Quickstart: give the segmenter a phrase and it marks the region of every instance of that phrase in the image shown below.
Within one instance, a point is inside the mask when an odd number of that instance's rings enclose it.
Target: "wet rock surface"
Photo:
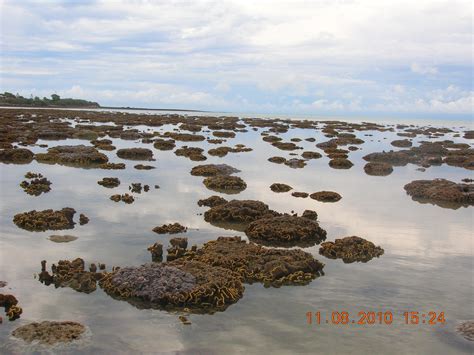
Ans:
[[[411,196],[413,200],[423,203],[424,202],[435,204],[441,207],[456,207],[474,205],[474,184],[457,183],[444,179],[435,179],[433,180],[416,180],[404,186],[405,191]]]
[[[307,198],[309,195],[309,193],[303,192],[299,192],[295,191],[294,193],[293,191],[291,195],[294,197],[301,198]]]
[[[274,192],[280,193],[287,192],[293,189],[292,187],[286,184],[282,183],[272,183],[274,184],[270,185],[270,189]]]
[[[169,224],[165,224],[161,226],[158,226],[154,228],[153,229],[154,232],[160,234],[171,234],[184,233],[187,231],[187,227],[184,226],[176,222],[176,223]]]
[[[39,196],[43,193],[47,193],[47,192],[51,191],[51,181],[50,181],[40,173],[36,173],[28,172],[24,177],[28,180],[24,180],[19,184],[27,194],[34,196]]]
[[[153,158],[153,153],[150,149],[144,148],[122,148],[124,149],[119,149],[117,152],[117,156],[123,159],[132,160],[152,160]]]
[[[173,153],[178,156],[183,156],[188,158],[193,161],[203,161],[207,159],[207,158],[203,153],[204,150],[202,148],[192,147],[183,146],[183,147],[178,149]]]
[[[61,322],[51,321],[45,321],[37,323],[37,322],[30,323],[17,328],[12,332],[12,336],[23,340],[28,343],[38,342],[39,344],[52,346],[60,343],[68,343],[80,339],[86,330],[85,326],[77,322],[65,321]]]
[[[174,149],[176,145],[174,140],[170,139],[169,140],[163,139],[156,139],[153,144],[154,148],[158,149],[163,151],[170,150]]]
[[[13,321],[19,318],[22,313],[22,308],[18,306],[18,301],[15,296],[14,296],[10,294],[1,294],[0,292],[0,307],[3,307],[6,315],[10,321]],[[6,287],[6,282],[5,285]]]
[[[331,168],[338,169],[350,169],[353,165],[353,164],[350,160],[343,158],[339,158],[335,157],[329,161],[329,165]]]
[[[97,167],[108,162],[108,157],[104,154],[99,152],[96,148],[92,146],[78,145],[74,146],[70,145],[66,145],[62,146],[58,146],[47,149],[47,153],[38,153],[34,156],[36,160],[41,163],[56,164],[81,167]]]
[[[67,207],[56,211],[51,209],[40,211],[33,210],[28,212],[20,213],[15,215],[13,221],[18,227],[31,231],[61,230],[74,228],[74,224],[73,217],[76,212],[74,209]]]
[[[206,177],[220,175],[231,175],[241,171],[229,165],[225,164],[206,164],[204,165],[200,165],[193,167],[191,171],[191,175],[196,176],[202,176]]]
[[[235,153],[248,152],[252,151],[252,149],[247,147],[246,146],[241,144],[238,144],[233,147],[221,147],[210,149],[207,153],[212,156],[223,157],[227,155],[229,153]]]
[[[326,231],[321,228],[318,223],[305,217],[289,216],[279,216],[275,217],[259,219],[249,224],[245,232],[251,241],[261,244],[271,246],[311,246],[317,244],[326,239]]]
[[[219,192],[230,194],[235,194],[240,192],[246,189],[247,185],[244,180],[239,177],[235,176],[223,175],[218,175],[214,176],[211,176],[204,179],[203,183],[208,189],[213,190]]]
[[[335,202],[339,201],[342,197],[341,195],[335,192],[331,191],[320,191],[311,194],[310,197],[311,198],[318,201],[323,202]]]
[[[356,236],[351,236],[340,239],[336,239],[335,242],[326,242],[322,243],[318,253],[332,259],[342,259],[344,263],[363,262],[367,262],[374,258],[383,255],[384,251],[381,247],[375,245],[371,242]]]
[[[150,170],[155,169],[155,167],[150,165],[148,165],[138,164],[134,166],[135,169],[140,170]]]

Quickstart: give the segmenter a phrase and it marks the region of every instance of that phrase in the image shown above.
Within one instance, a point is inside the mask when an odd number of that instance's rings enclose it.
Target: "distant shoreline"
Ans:
[[[20,108],[45,109],[103,109],[126,110],[130,110],[153,111],[160,111],[193,112],[212,112],[214,111],[198,110],[193,109],[165,108],[152,108],[130,107],[125,107],[103,106],[65,106],[59,105],[39,106],[29,105],[11,104],[1,103],[0,106],[5,108],[12,107]]]

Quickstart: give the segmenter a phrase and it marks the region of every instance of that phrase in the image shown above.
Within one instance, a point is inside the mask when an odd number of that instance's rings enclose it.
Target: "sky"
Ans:
[[[81,98],[96,101],[105,106],[122,106],[156,108],[175,108],[233,112],[308,115],[337,115],[413,117],[473,118],[474,93],[473,84],[473,6],[469,0],[406,0],[390,1],[383,0],[245,1],[137,1],[52,1],[0,0],[1,32],[0,91],[8,91],[26,96],[48,96],[55,92],[63,97]]]

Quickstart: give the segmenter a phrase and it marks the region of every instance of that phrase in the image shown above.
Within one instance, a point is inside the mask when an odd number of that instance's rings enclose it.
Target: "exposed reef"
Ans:
[[[133,196],[128,194],[129,193],[126,193],[121,195],[119,194],[115,194],[111,196],[110,195],[110,200],[117,202],[123,201],[124,203],[129,204],[133,203],[134,201],[135,200]]]
[[[153,158],[153,153],[150,149],[144,148],[122,148],[124,149],[119,149],[117,152],[117,156],[123,159],[134,160],[152,160]]]
[[[369,162],[364,166],[364,170],[367,175],[378,176],[385,176],[389,175],[393,172],[393,168],[390,164],[382,162]]]
[[[217,175],[215,176],[209,176],[203,180],[203,184],[209,189],[219,192],[230,194],[235,194],[240,192],[246,189],[247,185],[244,180],[239,177],[235,176],[223,175]]]
[[[183,226],[180,224],[176,222],[176,223],[169,224],[165,224],[161,226],[158,226],[154,228],[153,229],[154,232],[160,234],[171,234],[184,233],[187,231],[187,227]]]
[[[326,239],[326,231],[320,227],[318,223],[306,217],[288,216],[279,216],[275,217],[259,219],[249,224],[245,232],[251,241],[268,246],[282,246],[286,247],[299,246],[310,246],[317,244]]]
[[[413,200],[423,203],[430,203],[435,204],[441,207],[454,208],[464,206],[474,205],[474,184],[457,183],[444,179],[436,179],[432,180],[416,180],[404,186],[407,194],[411,196]]]
[[[204,150],[202,148],[192,147],[183,146],[175,151],[175,155],[179,156],[183,156],[188,158],[193,161],[203,161],[207,159],[207,157],[206,156],[202,154]]]
[[[200,165],[193,167],[190,173],[194,176],[202,176],[206,177],[220,175],[230,175],[241,171],[229,165],[225,164],[206,164],[204,165]]]
[[[351,236],[340,239],[336,239],[335,242],[326,242],[322,243],[318,253],[332,259],[342,259],[344,263],[363,262],[367,262],[374,258],[383,255],[384,251],[381,247],[375,245],[371,242],[356,236]]]
[[[282,183],[272,183],[274,184],[270,185],[270,189],[274,192],[279,193],[287,192],[293,189],[292,187],[286,184]]]
[[[342,197],[341,195],[335,192],[331,191],[320,191],[311,194],[310,197],[311,198],[318,201],[323,202],[335,202],[339,201]]]
[[[97,183],[102,186],[109,188],[114,188],[119,186],[120,185],[120,181],[118,178],[112,177],[105,177],[101,179],[103,180],[98,181]]]
[[[33,160],[34,156],[33,152],[25,148],[12,148],[8,149],[0,149],[0,162],[8,164],[29,164]]]
[[[57,211],[51,209],[40,211],[33,210],[28,212],[20,213],[15,215],[13,221],[20,228],[30,231],[62,230],[65,229],[73,229],[75,224],[73,220],[73,216],[77,212],[72,208],[67,207]]]
[[[98,151],[95,147],[91,146],[79,145],[74,146],[68,145],[63,146],[58,146],[47,149],[47,153],[38,153],[34,156],[36,160],[41,163],[56,164],[81,167],[99,167],[99,165],[107,163],[108,159],[106,155]]]
[[[51,182],[45,177],[42,174],[29,172],[24,177],[28,180],[21,181],[20,185],[27,194],[34,196],[38,196],[51,190]]]
[[[203,206],[212,207],[220,205],[227,203],[227,200],[219,196],[215,195],[212,196],[208,198],[198,200],[198,204],[199,206]]]

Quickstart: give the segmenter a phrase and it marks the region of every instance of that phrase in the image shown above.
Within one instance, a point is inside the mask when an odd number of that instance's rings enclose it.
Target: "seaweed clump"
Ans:
[[[25,192],[30,195],[37,196],[41,195],[43,193],[48,193],[51,189],[50,185],[53,184],[48,179],[41,174],[37,173],[28,172],[25,176],[25,178],[31,180],[29,181],[25,180],[20,183],[20,187],[22,187]]]
[[[331,191],[320,191],[314,193],[310,195],[310,198],[322,202],[335,202],[339,201],[342,197],[341,195],[335,192]]]
[[[190,311],[200,313],[212,313],[225,310],[229,305],[236,302],[242,297],[244,289],[240,275],[230,270],[196,261],[187,261],[179,259],[172,262],[162,263],[150,263],[135,267],[124,267],[107,274],[99,283],[106,293],[115,298],[126,300],[141,308],[181,309],[186,308]]]
[[[437,205],[441,207],[454,207],[474,205],[474,184],[457,183],[444,179],[436,179],[432,180],[416,180],[404,186],[404,188],[408,195],[412,196],[412,199],[419,202],[429,202]]]
[[[313,258],[312,255],[299,249],[295,249],[287,250],[283,249],[265,248],[259,245],[252,243],[248,243],[239,237],[220,237],[215,240],[210,241],[204,244],[203,247],[194,251],[188,251],[181,259],[197,261],[216,267],[222,267],[230,272],[234,271],[241,275],[244,281],[248,283],[261,282],[267,287],[271,286],[276,287],[284,285],[304,285],[309,283],[315,278],[324,274],[323,270],[324,264]]]
[[[221,175],[217,175],[215,176],[210,176],[203,180],[204,185],[208,188],[212,190],[225,193],[232,194],[238,193],[246,189],[247,185],[244,180],[239,177],[235,176]]]
[[[351,236],[340,239],[336,239],[335,242],[326,242],[322,243],[318,253],[332,259],[342,259],[344,263],[363,262],[367,262],[374,258],[383,255],[384,251],[381,247],[375,245],[371,242],[356,236]]]
[[[177,223],[169,224],[165,224],[161,226],[158,226],[154,228],[153,229],[154,232],[160,234],[171,234],[184,233],[187,231],[187,227],[184,226],[176,222]]]
[[[261,219],[255,221],[250,224],[245,231],[250,240],[264,245],[273,246],[283,246],[287,247],[296,246],[311,246],[317,244],[326,239],[326,231],[320,227],[316,221],[303,217],[285,215],[281,216]]]
[[[28,212],[20,213],[15,215],[13,221],[20,228],[30,231],[62,230],[65,229],[74,229],[73,215],[77,212],[72,208],[67,207],[56,211],[51,209],[40,211],[33,210]]]
[[[52,346],[58,343],[69,343],[78,339],[84,334],[86,329],[84,325],[76,322],[68,321],[59,322],[55,321],[44,321],[40,323],[34,322],[19,327],[12,332],[12,336],[23,340],[28,343],[37,342],[40,344]]]

